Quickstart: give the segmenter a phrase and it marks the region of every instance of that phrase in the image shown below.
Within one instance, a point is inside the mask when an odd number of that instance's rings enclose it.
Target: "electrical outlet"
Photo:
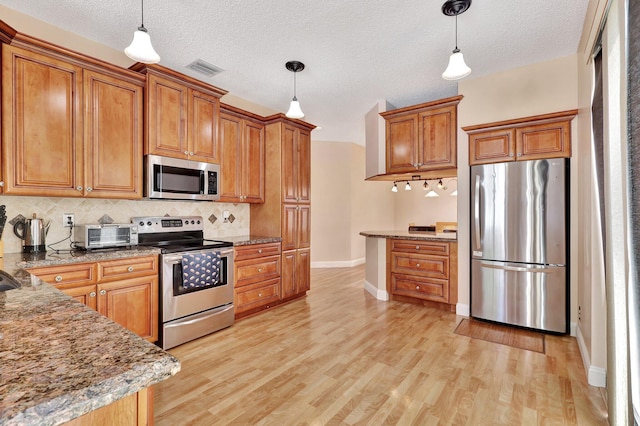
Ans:
[[[73,227],[75,222],[74,221],[74,214],[68,213],[64,213],[63,216],[63,227]]]

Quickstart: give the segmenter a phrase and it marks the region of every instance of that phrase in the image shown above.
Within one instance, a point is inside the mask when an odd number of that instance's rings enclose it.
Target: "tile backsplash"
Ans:
[[[8,222],[20,214],[27,218],[31,218],[34,212],[37,217],[52,222],[46,238],[47,245],[53,245],[54,249],[64,250],[70,247],[68,239],[55,245],[55,243],[68,237],[70,231],[62,225],[64,212],[74,214],[76,224],[98,223],[103,216],[107,215],[116,223],[129,223],[131,217],[142,216],[162,216],[166,215],[203,216],[205,238],[215,238],[248,235],[250,228],[250,211],[249,204],[238,204],[211,202],[130,200],[88,199],[12,196],[0,196],[0,204],[6,205],[7,222],[2,237],[6,253],[16,253],[22,251],[22,241],[14,235],[12,226]],[[235,220],[225,222],[222,215],[225,210],[230,212]]]

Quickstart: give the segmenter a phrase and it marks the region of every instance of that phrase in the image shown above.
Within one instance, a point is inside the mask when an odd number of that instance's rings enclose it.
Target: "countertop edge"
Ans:
[[[436,241],[457,242],[457,233],[450,233],[454,236],[448,236],[432,232],[410,233],[407,231],[362,231],[358,234],[370,238],[398,239],[422,241],[428,240],[431,241]]]

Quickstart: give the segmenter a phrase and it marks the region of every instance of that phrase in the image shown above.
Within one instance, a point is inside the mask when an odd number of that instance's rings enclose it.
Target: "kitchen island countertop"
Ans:
[[[415,233],[401,230],[395,230],[391,231],[363,231],[359,234],[366,237],[377,238],[397,239],[416,240],[452,241],[457,241],[457,233],[455,232],[446,233],[426,232],[419,232]]]
[[[23,260],[22,254],[4,254],[4,270],[20,282],[22,288],[0,292],[0,425],[54,425],[61,424],[149,387],[176,374],[180,369],[180,363],[176,358],[27,272],[24,268],[77,261],[96,261],[96,257],[71,257],[44,264]],[[156,253],[140,249],[137,253],[126,251],[124,256]],[[124,257],[122,253],[107,258]]]

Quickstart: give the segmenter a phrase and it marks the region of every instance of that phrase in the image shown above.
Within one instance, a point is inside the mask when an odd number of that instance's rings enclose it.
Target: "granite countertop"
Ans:
[[[160,253],[160,249],[153,247],[136,246],[129,248],[119,248],[89,251],[79,250],[39,253],[6,253],[4,259],[5,265],[14,264],[18,267],[26,269],[30,268],[62,265],[76,263],[94,262],[104,260],[109,260],[152,255],[156,255]]]
[[[250,245],[255,244],[270,243],[274,243],[281,242],[282,238],[278,237],[272,237],[249,235],[243,235],[245,236],[223,237],[219,240],[232,242],[234,246]]]
[[[57,425],[109,404],[170,377],[180,371],[180,363],[176,358],[25,271],[23,267],[45,266],[33,260],[23,260],[22,254],[9,254],[4,257],[4,271],[14,276],[22,285],[21,289],[0,292],[0,425]],[[102,258],[114,258],[145,255],[154,252],[146,250],[128,251],[119,250],[117,254],[103,252],[81,256],[64,255],[59,258],[52,256],[37,260],[49,264],[93,261]]]
[[[454,232],[450,233],[445,233],[427,232],[409,233],[408,231],[397,230],[393,231],[363,231],[359,234],[366,237],[396,239],[417,240],[451,241],[457,242],[457,233]]]

